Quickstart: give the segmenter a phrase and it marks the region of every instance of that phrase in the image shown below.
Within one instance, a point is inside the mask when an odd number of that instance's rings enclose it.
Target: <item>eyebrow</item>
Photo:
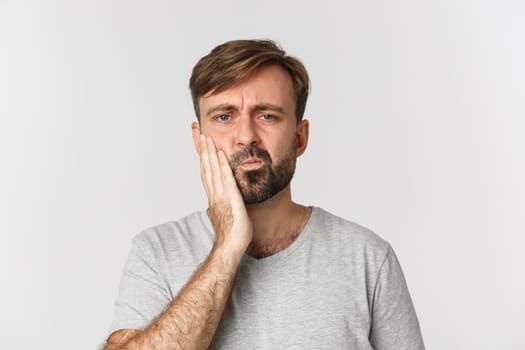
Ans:
[[[274,111],[280,113],[285,114],[285,110],[280,106],[272,104],[266,103],[262,103],[264,104],[257,104],[254,109],[258,111]]]
[[[269,103],[263,103],[255,105],[253,109],[257,111],[274,111],[280,113],[285,114],[285,110],[281,107],[280,106]],[[210,108],[206,113],[206,117],[217,112],[230,111],[235,111],[239,109],[235,106],[231,104],[220,104]]]
[[[210,108],[206,113],[206,116],[208,116],[212,114],[217,112],[228,111],[237,110],[237,109],[234,105],[230,104],[220,104]]]

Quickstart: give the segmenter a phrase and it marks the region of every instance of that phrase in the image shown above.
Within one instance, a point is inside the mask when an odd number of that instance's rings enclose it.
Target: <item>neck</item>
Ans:
[[[291,200],[291,193],[290,184],[286,188],[271,198],[261,203],[246,206],[248,214],[252,222],[253,228],[253,240],[247,253],[255,257],[263,257],[272,255],[289,246],[302,231],[310,214],[311,209],[295,203]]]

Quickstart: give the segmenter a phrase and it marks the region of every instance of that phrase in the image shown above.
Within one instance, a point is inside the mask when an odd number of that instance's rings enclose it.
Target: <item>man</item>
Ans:
[[[192,134],[200,160],[202,182],[208,198],[210,208],[177,221],[150,228],[135,237],[122,279],[115,317],[106,349],[387,349],[424,349],[417,318],[397,259],[389,244],[367,229],[315,207],[302,206],[292,201],[290,186],[297,158],[304,153],[308,142],[309,124],[303,118],[309,87],[308,75],[303,65],[296,59],[288,56],[271,41],[230,41],[215,48],[194,67],[190,81],[190,87],[198,122],[192,123]]]

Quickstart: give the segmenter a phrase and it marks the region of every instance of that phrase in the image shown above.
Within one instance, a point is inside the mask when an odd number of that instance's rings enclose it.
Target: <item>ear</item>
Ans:
[[[302,155],[305,151],[308,143],[309,135],[309,121],[307,120],[301,120],[298,125],[297,132],[297,143],[296,156],[298,157]]]
[[[200,133],[201,135],[200,128],[200,124],[197,122],[192,122],[192,136],[194,143],[195,148],[198,154],[200,151],[200,146],[199,148],[200,142]]]

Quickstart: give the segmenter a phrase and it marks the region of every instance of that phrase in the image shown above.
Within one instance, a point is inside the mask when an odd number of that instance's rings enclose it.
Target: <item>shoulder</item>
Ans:
[[[191,243],[196,245],[203,244],[207,245],[207,243],[211,238],[213,241],[213,233],[204,211],[198,211],[185,216],[177,220],[169,221],[156,225],[148,227],[133,237],[133,246],[145,250],[152,250],[156,251],[160,249],[164,250],[173,246],[182,246]]]
[[[366,227],[354,222],[331,213],[321,208],[316,207],[314,210],[316,214],[318,222],[317,228],[332,236],[339,236],[343,239],[351,240],[355,243],[361,243],[381,247],[389,246],[389,243],[373,231]]]
[[[390,244],[386,240],[370,229],[366,227],[354,222],[331,213],[321,208],[314,208],[317,221],[315,228],[319,232],[315,235],[326,242],[339,248],[344,256],[351,253],[354,256],[358,255],[368,259],[381,260],[387,256],[391,248]]]

